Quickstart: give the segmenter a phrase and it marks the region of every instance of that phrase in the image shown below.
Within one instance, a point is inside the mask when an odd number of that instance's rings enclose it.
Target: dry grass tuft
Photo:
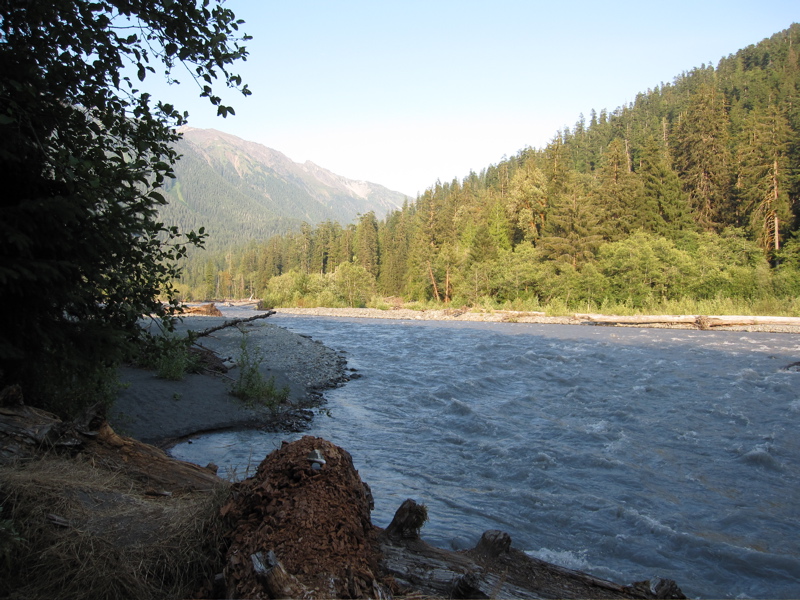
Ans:
[[[0,595],[15,598],[161,598],[188,597],[203,582],[222,569],[221,536],[217,523],[218,509],[228,494],[224,485],[210,494],[198,492],[172,496],[149,495],[145,489],[125,476],[97,468],[85,460],[47,456],[39,460],[0,466],[0,500],[3,507],[2,519],[11,519],[20,541],[15,543],[9,565],[0,565]]]

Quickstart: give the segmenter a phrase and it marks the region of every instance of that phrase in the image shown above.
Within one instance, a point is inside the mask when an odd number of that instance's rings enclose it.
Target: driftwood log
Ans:
[[[214,474],[213,468],[206,468],[171,458],[158,448],[118,434],[100,417],[90,410],[80,419],[66,423],[51,413],[19,403],[12,405],[0,406],[0,462],[11,463],[15,461],[36,458],[47,452],[54,452],[67,455],[80,455],[93,463],[113,471],[119,471],[149,487],[154,495],[164,495],[184,491],[209,491],[225,483]]]
[[[628,316],[593,314],[579,314],[574,315],[575,319],[601,324],[639,324],[643,325],[656,324],[672,324],[693,325],[700,329],[709,329],[714,327],[731,326],[774,325],[800,326],[800,318],[794,317],[748,316],[739,316],[731,315],[717,316],[695,315],[634,315]]]
[[[685,598],[674,581],[658,578],[625,586],[603,580],[581,572],[557,566],[531,557],[513,547],[509,534],[495,530],[486,531],[474,549],[464,552],[453,552],[431,546],[419,538],[419,528],[427,518],[425,507],[407,499],[397,511],[392,522],[380,536],[381,568],[392,575],[399,584],[427,596],[451,598]]]
[[[215,306],[214,302],[196,306],[183,306],[182,311],[184,315],[192,315],[215,316],[223,316],[222,312]]]
[[[199,332],[194,333],[195,337],[203,337],[225,328],[239,325],[261,319],[265,319],[277,313],[271,310],[265,313],[261,313],[247,318],[239,318],[226,321],[220,325],[208,328]]]
[[[216,352],[204,346],[197,341],[198,338],[208,336],[223,329],[236,326],[257,320],[264,319],[276,314],[276,311],[269,310],[269,311],[245,318],[240,318],[228,320],[217,326],[210,327],[199,332],[191,332],[192,345],[189,349],[198,359],[204,371],[214,374],[223,376],[228,372],[228,368]]]

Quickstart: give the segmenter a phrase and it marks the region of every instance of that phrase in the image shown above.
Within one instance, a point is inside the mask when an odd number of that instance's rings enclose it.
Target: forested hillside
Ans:
[[[163,187],[168,204],[160,209],[160,219],[183,230],[196,230],[203,226],[207,232],[206,247],[212,251],[242,244],[253,239],[264,239],[298,229],[303,222],[316,224],[330,219],[350,223],[359,215],[371,210],[382,216],[403,204],[405,195],[371,183],[346,179],[309,162],[302,164],[295,163],[278,151],[215,130],[184,128],[177,149],[182,156],[175,168],[176,177]]]
[[[331,221],[253,243],[236,251],[191,263],[182,284],[192,296],[259,296],[274,304],[364,305],[377,296],[472,305],[490,303],[584,309],[678,307],[684,302],[709,302],[756,307],[763,312],[800,311],[800,241],[797,234],[800,205],[800,24],[720,60],[718,66],[703,65],[638,95],[634,101],[611,112],[592,110],[587,120],[582,114],[574,126],[558,132],[544,149],[525,148],[503,162],[449,183],[436,182],[420,197],[381,220],[367,212],[356,225],[341,226]]]

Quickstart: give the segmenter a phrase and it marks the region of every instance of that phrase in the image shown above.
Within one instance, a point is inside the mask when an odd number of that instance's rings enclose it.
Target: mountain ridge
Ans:
[[[184,127],[179,130],[183,137],[176,145],[181,158],[175,166],[175,178],[164,185],[164,195],[168,202],[160,211],[161,218],[169,225],[176,225],[183,230],[205,228],[209,235],[206,247],[219,248],[244,243],[251,239],[263,239],[299,228],[304,221],[312,226],[328,220],[346,224],[352,222],[361,214],[372,212],[379,218],[400,207],[409,197],[372,182],[351,179],[334,173],[310,161],[296,163],[280,151],[218,130]]]

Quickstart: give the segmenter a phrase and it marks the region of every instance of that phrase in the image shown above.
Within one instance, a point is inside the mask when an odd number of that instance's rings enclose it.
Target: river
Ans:
[[[328,401],[306,434],[324,437],[349,451],[362,478],[371,486],[375,500],[373,523],[385,527],[404,498],[412,498],[428,506],[430,520],[422,530],[423,538],[435,545],[457,549],[472,547],[486,529],[500,529],[511,534],[514,546],[534,556],[624,584],[657,576],[675,579],[689,597],[800,598],[800,435],[800,372],[783,368],[800,359],[800,337],[789,334],[499,323],[400,321],[275,315],[269,322],[311,337],[342,353],[360,377],[325,394]],[[211,434],[173,448],[174,456],[204,464],[211,461],[241,477],[274,448],[301,435],[248,431]]]

